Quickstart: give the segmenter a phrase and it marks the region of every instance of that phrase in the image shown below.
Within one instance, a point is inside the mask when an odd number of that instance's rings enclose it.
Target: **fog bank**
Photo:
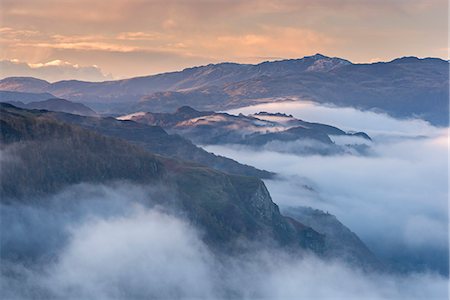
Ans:
[[[241,146],[207,146],[207,150],[259,168],[277,172],[281,176],[276,180],[267,180],[266,183],[274,201],[282,206],[290,206],[303,205],[321,209],[336,215],[342,222],[361,237],[376,254],[395,263],[398,268],[406,270],[419,269],[423,270],[432,269],[448,275],[448,130],[434,127],[421,120],[396,120],[385,115],[372,112],[363,112],[350,108],[338,108],[319,106],[308,103],[287,102],[261,105],[235,110],[234,112],[253,113],[261,111],[288,113],[305,120],[323,122],[349,130],[365,131],[371,135],[373,142],[368,143],[369,147],[367,155],[341,155],[327,156],[280,153],[279,149],[297,145],[283,143],[256,151]],[[349,142],[335,139],[336,143]]]
[[[410,135],[415,136],[426,135],[433,132],[435,128],[425,121],[418,119],[407,119],[401,120],[393,118],[383,113],[372,111],[362,111],[349,107],[337,107],[330,105],[319,105],[312,102],[304,101],[282,101],[278,102],[263,104],[240,108],[228,111],[233,114],[251,114],[263,111],[274,113],[280,112],[290,114],[305,121],[322,123],[332,125],[338,127],[343,130],[363,131],[371,135]]]
[[[148,299],[227,299],[231,298],[256,299],[447,299],[447,282],[445,278],[429,274],[415,274],[401,277],[383,274],[367,274],[339,262],[324,261],[312,255],[292,256],[278,249],[260,248],[251,253],[218,258],[202,241],[202,234],[176,211],[151,204],[155,189],[129,185],[102,186],[80,185],[69,189],[49,199],[41,199],[60,206],[38,204],[1,206],[2,232],[16,231],[6,238],[2,235],[2,253],[14,244],[22,244],[22,250],[35,245],[28,240],[38,240],[42,246],[41,250],[32,261],[25,263],[23,259],[18,261],[13,257],[2,256],[1,292],[5,299]],[[57,239],[57,246],[50,241]]]

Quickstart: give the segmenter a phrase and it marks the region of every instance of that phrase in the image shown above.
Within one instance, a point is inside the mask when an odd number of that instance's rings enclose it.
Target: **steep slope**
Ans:
[[[378,259],[359,238],[359,237],[339,221],[335,216],[313,208],[305,207],[288,207],[281,209],[284,215],[291,217],[305,225],[326,236],[325,237],[326,251],[330,253],[330,256],[334,256],[338,258],[343,258],[350,263],[352,263],[364,261],[366,263],[362,266],[367,269],[375,268],[383,268],[382,264]]]
[[[200,110],[221,110],[245,106],[262,102],[270,102],[279,97],[291,97],[344,106],[349,106],[365,109],[377,109],[396,117],[419,117],[439,126],[448,124],[449,65],[447,61],[433,58],[420,59],[413,57],[406,57],[387,62],[368,64],[353,64],[343,59],[328,57],[318,54],[298,59],[267,62],[255,65],[226,63],[190,68],[181,71],[115,81],[97,83],[76,81],[62,81],[51,84],[47,82],[29,78],[7,78],[0,81],[0,90],[35,92],[48,92],[62,98],[87,104],[98,111],[102,112],[171,111],[183,105],[188,105]]]

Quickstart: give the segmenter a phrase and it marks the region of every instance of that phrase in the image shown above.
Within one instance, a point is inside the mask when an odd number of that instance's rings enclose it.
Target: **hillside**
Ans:
[[[255,178],[234,176],[154,155],[137,146],[131,145],[121,140],[104,136],[94,132],[64,123],[38,111],[28,111],[5,105],[1,107],[1,134],[0,138],[2,149],[11,159],[2,162],[1,184],[2,202],[26,201],[31,198],[54,193],[67,186],[83,182],[102,183],[118,180],[126,180],[142,184],[162,184],[173,187],[180,199],[183,209],[209,233],[207,239],[216,243],[227,243],[241,235],[252,240],[259,234],[293,245],[310,245],[306,240],[298,239],[300,233],[286,220],[280,214],[277,206],[272,202],[262,181]],[[320,235],[316,234],[314,239],[320,244]],[[255,209],[256,202],[261,202],[262,206]]]
[[[106,118],[98,117],[87,117],[69,114],[54,112],[45,112],[54,118],[64,122],[80,126],[87,129],[109,136],[119,138],[140,146],[153,153],[180,160],[187,161],[206,166],[232,174],[241,175],[253,176],[261,178],[270,178],[275,174],[271,172],[257,169],[251,166],[241,164],[234,160],[221,156],[210,153],[201,148],[194,145],[189,140],[185,139],[178,135],[169,134],[159,126],[151,126],[130,121],[121,121],[110,117]]]
[[[155,201],[160,205],[176,206],[183,210],[191,221],[205,232],[204,240],[216,251],[235,251],[243,246],[242,241],[264,242],[274,241],[280,246],[289,248],[293,250],[308,249],[322,256],[336,256],[332,249],[327,249],[325,236],[291,218],[287,218],[281,215],[277,205],[273,203],[264,183],[259,179],[252,177],[230,175],[207,168],[178,161],[152,154],[137,146],[133,146],[122,140],[104,136],[94,132],[56,120],[51,115],[37,111],[19,109],[3,103],[0,116],[1,128],[2,169],[0,185],[1,201],[5,205],[17,203],[42,205],[46,195],[52,194],[70,185],[81,183],[112,183],[123,180],[143,185],[165,187],[174,193],[161,193],[156,201],[149,198],[149,205]],[[355,263],[362,265],[370,262],[369,258],[361,257]]]
[[[58,121],[43,113],[21,109],[5,104],[0,105],[0,137],[2,156],[2,168],[0,184],[0,191],[3,202],[10,198],[26,198],[32,195],[37,197],[58,191],[67,185],[80,183],[85,181],[95,183],[112,180],[128,179],[139,182],[154,181],[163,177],[164,169],[161,161],[157,157],[146,152],[140,148],[126,143],[120,140],[106,137],[93,132]]]

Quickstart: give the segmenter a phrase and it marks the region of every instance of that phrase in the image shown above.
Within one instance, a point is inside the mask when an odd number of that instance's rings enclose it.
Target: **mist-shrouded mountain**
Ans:
[[[357,149],[362,151],[366,148],[361,146],[365,142],[370,141],[370,137],[363,132],[349,133],[335,127],[325,124],[306,122],[287,114],[262,112],[246,116],[242,114],[238,115],[233,115],[226,113],[217,113],[209,111],[198,111],[190,107],[184,106],[171,113],[161,113],[139,112],[117,118],[121,120],[130,120],[145,124],[160,126],[172,133],[176,133],[187,138],[200,145],[238,144],[257,148],[279,142],[305,142],[309,145],[303,145],[296,147],[292,147],[291,152],[317,154],[330,154],[343,153]],[[356,138],[355,141],[358,146],[349,145],[346,147],[334,144],[332,137],[339,136]]]
[[[321,236],[311,230],[312,240],[301,239],[295,225],[291,225],[292,221],[282,217],[276,205],[272,202],[263,182],[256,178],[230,175],[199,166],[155,155],[138,146],[132,145],[120,139],[105,136],[89,130],[62,122],[43,112],[23,110],[10,106],[1,105],[1,133],[2,151],[11,151],[11,156],[17,158],[2,164],[1,187],[2,201],[9,202],[20,201],[25,203],[31,198],[44,196],[58,191],[66,186],[83,182],[102,183],[118,180],[126,180],[143,184],[161,184],[176,190],[182,205],[197,223],[203,224],[208,234],[207,238],[216,242],[229,242],[240,235],[256,236],[265,232],[270,236],[275,235],[280,242],[308,246],[320,252]],[[298,228],[308,229],[300,224]],[[232,222],[224,223],[225,219]]]
[[[405,118],[418,117],[437,125],[448,125],[448,113],[449,66],[447,61],[434,58],[403,57],[392,61],[367,64],[354,64],[344,59],[328,57],[318,54],[302,58],[261,63],[256,65],[225,63],[189,68],[182,71],[129,79],[96,83],[77,81],[63,81],[50,83],[32,78],[7,78],[0,81],[0,90],[28,92],[50,93],[58,97],[87,104],[99,112],[117,113],[121,112],[132,113],[138,111],[170,112],[185,104],[199,110],[222,110],[246,106],[253,104],[288,99],[310,100],[315,102],[354,107],[365,110],[375,110],[385,112],[394,117]]]
[[[160,205],[178,208],[197,226],[205,232],[204,239],[214,249],[221,251],[233,251],[243,246],[243,241],[254,242],[273,241],[281,247],[287,247],[294,251],[302,251],[306,249],[320,256],[334,258],[338,256],[358,266],[380,269],[381,265],[374,261],[371,255],[365,257],[355,256],[349,251],[352,260],[340,254],[344,246],[334,251],[326,240],[326,233],[322,234],[290,217],[284,217],[280,212],[277,205],[272,202],[270,195],[262,181],[254,177],[231,175],[205,167],[153,154],[138,146],[130,144],[124,140],[103,135],[88,129],[66,123],[46,112],[21,109],[2,103],[0,116],[1,126],[0,134],[2,157],[2,168],[0,186],[2,205],[34,205],[45,207],[48,195],[55,194],[69,186],[84,183],[105,184],[109,183],[116,184],[125,181],[148,186],[158,186],[161,191],[156,199],[149,199],[144,205]],[[20,248],[15,252],[6,245],[1,257],[3,261],[33,261],[40,255],[49,255],[43,249],[37,248],[33,250]],[[362,251],[347,245],[354,252]]]

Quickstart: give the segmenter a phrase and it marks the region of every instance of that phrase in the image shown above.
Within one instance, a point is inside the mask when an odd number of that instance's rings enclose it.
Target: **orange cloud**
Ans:
[[[208,53],[212,53],[218,55],[227,55],[231,56],[236,60],[241,60],[250,57],[271,57],[275,56],[288,58],[297,57],[315,52],[322,52],[335,42],[332,38],[320,33],[306,29],[287,27],[273,27],[263,26],[261,32],[256,34],[252,33],[237,35],[225,35],[210,39],[206,39],[200,44]]]
[[[12,60],[0,60],[0,78],[12,76],[31,76],[36,77],[50,81],[56,81],[64,79],[75,79],[97,81],[103,81],[108,79],[112,79],[111,75],[105,75],[99,67],[95,65],[89,66],[82,66],[65,61],[58,60],[42,63],[29,64],[16,59]]]
[[[361,62],[375,57],[386,60],[405,55],[448,57],[441,49],[447,47],[447,0],[313,0],[131,0],[0,0],[2,4],[2,22],[4,27],[0,28],[0,59],[18,58],[33,63],[58,59],[68,61],[81,60],[102,59],[102,69],[133,74],[133,69],[140,70],[139,75],[158,64],[158,70],[163,69],[163,62],[171,70],[184,67],[189,63],[202,63],[223,61],[256,62],[270,58],[293,58],[320,52]],[[116,68],[120,59],[125,68]]]
[[[137,48],[126,46],[114,44],[98,42],[67,42],[53,43],[49,43],[41,42],[43,43],[38,43],[32,44],[36,47],[47,48],[62,49],[85,50],[99,50],[104,51],[125,52],[132,52],[137,50]],[[24,47],[31,46],[30,44],[22,43],[18,43],[17,46],[22,46]]]
[[[161,39],[162,35],[161,33],[155,32],[123,32],[117,35],[117,39],[122,40],[152,40]]]

